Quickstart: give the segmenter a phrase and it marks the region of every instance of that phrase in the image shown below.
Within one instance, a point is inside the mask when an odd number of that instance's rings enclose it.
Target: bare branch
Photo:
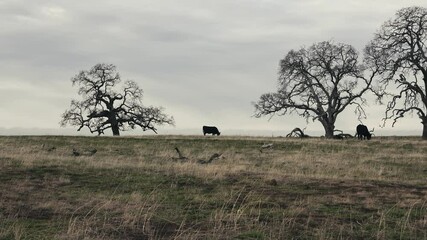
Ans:
[[[371,89],[371,84],[376,73],[372,73],[368,78],[363,75],[366,67],[358,63],[358,53],[352,46],[344,44],[335,44],[329,41],[315,44],[308,48],[302,48],[298,51],[292,50],[280,62],[280,67],[277,93],[273,93],[263,94],[258,102],[254,103],[255,109],[254,117],[259,117],[267,115],[271,117],[276,114],[281,115],[296,113],[301,116],[307,119],[319,120],[325,128],[325,134],[329,137],[333,137],[334,124],[339,114],[350,105],[356,104],[357,114],[364,114],[363,107],[366,101],[362,96],[367,90]]]
[[[372,40],[365,49],[365,60],[370,67],[377,68],[382,77],[378,81],[378,89],[383,92],[376,96],[387,97],[391,98],[387,104],[383,125],[388,120],[393,120],[393,127],[397,120],[409,113],[416,112],[422,121],[426,130],[423,133],[423,138],[427,139],[427,123],[424,124],[426,118],[427,104],[427,39],[427,9],[420,7],[410,7],[401,9],[397,12],[395,18],[385,22]]]
[[[88,71],[82,71],[72,79],[72,83],[79,86],[78,94],[84,99],[80,101],[73,100],[69,109],[62,116],[61,126],[71,125],[77,126],[79,131],[85,127],[92,133],[104,134],[104,130],[112,129],[114,135],[119,135],[119,131],[124,131],[129,129],[133,129],[137,126],[141,127],[144,131],[149,130],[157,133],[156,126],[167,124],[174,125],[174,119],[163,113],[163,109],[154,107],[144,107],[142,104],[142,98],[143,92],[135,82],[131,81],[125,81],[122,93],[118,93],[113,90],[117,84],[121,82],[120,76],[116,71],[116,67],[111,64],[97,64]]]

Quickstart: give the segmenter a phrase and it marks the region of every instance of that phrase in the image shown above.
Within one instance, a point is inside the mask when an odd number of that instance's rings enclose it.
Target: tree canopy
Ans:
[[[121,77],[113,64],[97,64],[89,70],[81,72],[71,79],[73,86],[78,85],[78,94],[83,98],[80,101],[76,100],[71,101],[70,109],[66,110],[62,116],[61,126],[71,125],[78,127],[78,131],[85,127],[92,133],[104,134],[104,130],[111,129],[114,135],[120,135],[120,131],[131,129],[138,127],[145,131],[150,130],[157,133],[156,125],[174,124],[173,118],[166,115],[161,107],[146,107],[142,105],[143,90],[133,81],[125,81],[120,92],[116,90],[117,85],[121,82]]]
[[[321,123],[325,130],[325,136],[329,138],[333,137],[335,127],[335,123],[339,114],[345,110],[349,105],[353,105],[360,118],[365,115],[363,106],[366,101],[362,96],[370,87],[375,71],[372,71],[368,77],[364,77],[365,67],[359,61],[359,53],[350,45],[340,43],[336,44],[331,41],[325,41],[314,44],[308,48],[304,47],[298,50],[291,50],[287,54],[280,62],[277,92],[264,94],[260,98],[258,102],[254,103],[255,109],[255,117],[291,114],[295,113],[307,119],[317,120]]]
[[[370,66],[378,69],[380,74],[377,92],[380,99],[384,97],[390,97],[386,107],[384,122],[387,120],[393,120],[393,126],[398,119],[402,118],[408,114],[416,113],[421,120],[423,127],[423,139],[427,139],[427,35],[427,9],[420,7],[410,7],[401,9],[397,12],[395,18],[385,22],[365,49],[365,57],[366,61]]]

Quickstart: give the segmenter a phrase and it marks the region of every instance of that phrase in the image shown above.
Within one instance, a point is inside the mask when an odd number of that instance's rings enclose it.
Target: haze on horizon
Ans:
[[[164,106],[166,113],[175,117],[176,127],[159,127],[159,134],[198,134],[202,125],[217,125],[224,134],[259,135],[284,135],[295,127],[306,128],[306,134],[320,135],[323,130],[319,122],[308,122],[297,116],[275,116],[269,122],[268,118],[253,118],[254,108],[251,103],[257,100],[261,94],[276,90],[278,64],[288,51],[326,40],[351,44],[362,54],[363,48],[382,24],[403,7],[416,6],[426,7],[425,0],[389,1],[346,0],[342,1],[323,0],[291,1],[267,0],[228,0],[208,1],[192,0],[138,1],[134,0],[114,1],[91,1],[80,4],[66,0],[48,1],[0,0],[0,20],[2,24],[0,39],[2,50],[0,57],[0,135],[28,134],[89,134],[85,132],[78,133],[75,128],[61,129],[59,125],[61,115],[69,106],[71,99],[77,98],[77,89],[71,85],[70,79],[81,70],[86,70],[98,63],[110,63],[115,64],[123,79],[135,80],[144,91],[144,105]],[[366,109],[367,119],[362,122],[370,128],[374,127],[379,135],[420,135],[422,130],[419,118],[415,116],[402,119],[392,129],[390,121],[384,128],[379,128],[385,107],[377,105],[371,97]],[[336,128],[352,133],[359,122],[350,107],[338,119]],[[146,134],[139,130],[134,130],[123,135]]]

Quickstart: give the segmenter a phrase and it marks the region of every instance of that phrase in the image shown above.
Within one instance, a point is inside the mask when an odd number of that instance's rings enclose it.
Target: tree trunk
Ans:
[[[112,127],[113,136],[120,136],[119,128],[117,124],[115,125],[112,124],[111,128]]]
[[[329,123],[325,121],[321,121],[322,124],[324,128],[325,132],[325,138],[333,138],[334,134],[334,129],[335,127],[333,123]]]
[[[325,137],[328,138],[333,138],[334,134],[334,127],[332,126],[329,126],[325,127]]]
[[[116,115],[114,113],[110,113],[109,122],[110,122],[113,134],[113,136],[120,136],[119,127],[118,120],[117,122]]]
[[[424,118],[422,122],[423,126],[423,131],[422,138],[423,140],[427,140],[427,117],[425,120]]]

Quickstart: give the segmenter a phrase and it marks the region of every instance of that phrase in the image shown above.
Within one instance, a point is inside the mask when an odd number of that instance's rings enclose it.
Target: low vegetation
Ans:
[[[346,140],[332,140],[316,138],[292,139],[286,138],[165,136],[133,137],[92,137],[25,136],[21,137],[0,137],[0,239],[366,239],[427,239],[427,144],[418,138],[402,137],[376,138],[370,141]]]

